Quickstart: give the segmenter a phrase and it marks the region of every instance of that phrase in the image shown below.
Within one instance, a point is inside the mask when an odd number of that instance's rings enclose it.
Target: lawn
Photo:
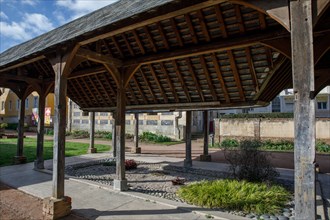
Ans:
[[[12,164],[13,158],[16,154],[17,148],[17,139],[0,139],[0,166],[6,166]],[[82,143],[66,142],[65,153],[65,157],[76,156],[86,154],[88,149],[89,145],[88,143]],[[24,144],[23,155],[27,157],[27,162],[33,162],[36,158],[36,139],[32,138],[24,138]],[[53,141],[44,141],[44,160],[52,159],[53,155]],[[97,148],[97,152],[105,152],[110,150],[110,145],[103,145],[95,144],[95,148]]]

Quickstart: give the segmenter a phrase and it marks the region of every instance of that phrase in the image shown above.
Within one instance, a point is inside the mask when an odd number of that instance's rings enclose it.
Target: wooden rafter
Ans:
[[[165,103],[168,103],[168,98],[165,92],[164,91],[164,90],[160,83],[156,73],[155,72],[152,65],[148,64],[150,65],[147,65],[151,73],[151,74],[153,77],[160,91],[162,96],[164,99]]]
[[[167,40],[167,37],[166,37],[162,27],[161,22],[157,22],[157,25],[158,31],[160,35],[165,48],[168,49],[169,49],[169,44]]]
[[[253,59],[251,55],[251,52],[249,47],[248,47],[246,48],[245,49],[246,57],[249,67],[250,71],[253,84],[255,88],[256,92],[258,92],[260,88],[259,89],[258,79],[255,71]]]
[[[121,36],[125,43],[126,47],[131,55],[131,56],[135,56],[135,54],[130,44],[125,35],[125,33],[122,33]]]
[[[227,38],[228,37],[228,33],[227,33],[225,21],[224,21],[221,9],[219,4],[215,6],[216,15],[218,22],[219,23],[221,32],[222,32],[223,38]]]
[[[87,77],[91,84],[94,88],[98,95],[99,95],[101,101],[103,98],[103,96],[100,92],[98,88],[95,84],[92,78],[92,76],[87,76]]]
[[[79,48],[76,54],[76,56],[84,58],[90,60],[94,62],[105,64],[108,64],[116,66],[120,66],[122,65],[122,61],[118,59],[108,56],[89,50],[81,48]]]
[[[82,84],[83,84],[90,94],[94,99],[95,100],[94,103],[99,103],[97,97],[96,96],[92,91],[89,86],[86,82],[85,80],[81,80]]]
[[[172,30],[173,28],[173,32],[175,33],[177,41],[179,45],[180,46],[182,47],[183,46],[183,42],[180,34],[177,28],[177,26],[176,22],[174,18],[172,18],[170,19]]]
[[[218,100],[217,99],[217,96],[212,82],[210,76],[210,74],[207,67],[207,64],[206,64],[204,56],[201,55],[199,58],[200,58],[200,60],[204,73],[205,76],[209,87],[210,89],[211,94],[214,101]]]
[[[230,99],[229,96],[224,79],[223,78],[221,70],[219,65],[218,62],[216,55],[213,52],[211,55],[212,58],[212,62],[215,68],[216,73],[221,86],[221,88],[223,92],[226,102],[226,103],[230,103]]]
[[[245,101],[245,97],[241,82],[238,70],[237,69],[237,68],[234,56],[231,50],[228,50],[227,53],[227,55],[229,59],[232,71],[232,73],[234,77],[239,94],[241,100],[244,101]]]
[[[105,39],[101,39],[101,41],[109,54],[110,57],[113,57],[111,50],[108,44]]]
[[[135,75],[133,75],[132,78],[133,82],[136,86],[139,92],[139,93],[141,96],[145,104],[148,103],[147,99],[144,94],[141,88],[140,87],[140,86],[136,79]]]
[[[141,70],[139,71],[145,83],[146,84],[149,91],[155,103],[158,103],[158,101],[155,96],[152,90],[151,84],[150,83],[142,71]]]
[[[262,30],[267,28],[267,22],[266,24],[265,14],[264,13],[260,13],[259,11],[259,17],[260,29],[262,29]]]
[[[98,83],[99,83],[103,90],[106,95],[107,99],[108,97],[109,103],[110,105],[112,101],[112,100],[109,94],[108,93],[108,92],[99,78],[98,74],[97,76],[96,74],[95,77]]]
[[[139,38],[138,34],[137,34],[136,30],[133,30],[132,32],[136,42],[142,54],[145,54],[145,50],[142,44],[140,39]]]
[[[146,35],[148,39],[148,41],[151,47],[153,52],[157,52],[157,49],[152,38],[152,36],[151,36],[147,26],[145,26],[144,25],[143,30]]]
[[[192,78],[195,84],[196,88],[197,91],[200,97],[203,102],[205,101],[202,90],[201,91],[201,87],[196,75],[195,71],[194,71],[193,67],[189,58],[185,58],[186,64],[188,68]]]
[[[186,14],[184,15],[187,26],[188,26],[190,35],[192,39],[192,42],[196,44],[198,43],[198,41],[193,25],[189,14]]]
[[[209,42],[211,39],[209,34],[208,29],[206,25],[202,11],[203,10],[198,10],[197,13],[198,18],[200,23],[203,34],[204,35],[207,42]]]
[[[92,103],[89,97],[85,91],[85,88],[84,90],[82,86],[77,79],[71,79],[73,83],[74,81],[76,86],[77,84],[78,86],[79,87],[81,92],[84,94],[85,100],[87,99],[89,102],[90,103]]]
[[[266,49],[266,53],[268,65],[272,68],[274,67],[273,59],[272,54],[272,52],[270,48],[264,48]]]
[[[110,82],[109,77],[108,79],[107,75],[104,75],[104,78],[109,87],[111,93],[114,100],[116,101],[117,100],[116,97],[116,93]]]
[[[98,83],[104,92],[105,96],[107,97],[110,102],[111,102],[110,96],[108,94],[107,89],[106,91],[103,85],[103,82],[102,84],[98,77],[98,75],[94,75],[95,78]],[[90,81],[91,81],[93,86],[95,87],[97,92],[102,99],[104,99],[104,97],[101,93],[98,88],[95,84],[92,78],[92,76],[89,76]]]
[[[87,104],[86,100],[76,88],[74,84],[73,84],[71,80],[68,80],[69,86],[70,88],[74,88],[73,89],[78,97],[79,97],[79,101],[83,102],[86,106],[88,106],[88,102]]]
[[[163,63],[161,61],[159,64],[162,72],[163,72],[166,78],[171,91],[174,98],[176,102],[179,102],[179,100],[176,92],[172,82],[166,69]]]
[[[138,100],[135,94],[134,93],[134,92],[129,84],[127,87],[126,87],[128,91],[131,95],[133,99],[136,104],[139,104]]]
[[[245,32],[244,21],[243,21],[241,12],[240,5],[236,5],[234,6],[235,8],[235,12],[237,20],[237,22],[239,26],[240,33],[244,33]]]
[[[106,68],[105,70],[104,66],[100,66],[102,67],[92,68],[87,68],[85,69],[72,72],[69,76],[68,79],[71,79],[78,78],[86,76],[93,75],[101,73],[106,72]]]
[[[172,63],[173,66],[176,74],[180,82],[186,96],[187,101],[190,102],[191,102],[191,98],[188,91],[183,79],[183,78],[180,71],[179,70],[177,64],[175,60],[173,60]]]
[[[122,59],[124,57],[124,55],[117,41],[113,35],[111,38],[111,39],[115,46],[117,51],[118,51],[119,54]]]

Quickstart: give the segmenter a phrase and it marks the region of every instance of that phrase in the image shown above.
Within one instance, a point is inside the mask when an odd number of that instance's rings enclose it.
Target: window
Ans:
[[[138,123],[139,125],[143,125],[143,120],[139,120]]]
[[[29,101],[28,97],[25,101],[25,109],[28,109],[29,107]]]
[[[100,124],[108,124],[108,120],[100,120]]]
[[[131,123],[131,121],[130,120],[126,120],[126,125],[130,125]]]
[[[72,114],[76,117],[79,117],[80,116],[80,112],[75,112]]]
[[[162,112],[164,113],[160,113],[163,115],[173,115],[173,112]]]
[[[88,124],[89,122],[89,120],[82,120],[81,123],[84,124]]]
[[[76,104],[75,103],[73,107],[75,108],[73,109],[78,109],[80,107]]]
[[[161,125],[163,125],[168,126],[173,125],[173,120],[161,120]]]
[[[12,101],[10,99],[9,104],[9,110],[12,110]]]
[[[272,101],[272,112],[280,112],[280,99],[281,98],[277,97]]]
[[[38,106],[38,97],[36,95],[34,98],[34,108],[37,108]]]
[[[73,121],[74,124],[79,124],[80,122],[80,120],[78,119],[76,119],[74,120]]]
[[[108,113],[104,112],[100,112],[100,114],[98,115],[103,116],[108,116]]]
[[[1,110],[4,110],[5,106],[5,102],[3,101],[2,100],[1,106]]]
[[[149,125],[157,125],[157,120],[147,120],[146,124]]]
[[[17,103],[16,108],[18,111],[20,108],[20,101],[21,100],[17,99]]]
[[[326,110],[327,108],[327,102],[317,102],[318,109],[321,110]]]

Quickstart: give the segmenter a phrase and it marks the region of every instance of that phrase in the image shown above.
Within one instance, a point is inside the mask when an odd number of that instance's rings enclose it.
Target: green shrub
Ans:
[[[317,141],[316,144],[316,151],[319,152],[326,153],[330,153],[330,145],[326,144],[326,143],[321,141]]]
[[[82,130],[73,130],[72,132],[72,136],[78,138],[88,138],[89,136],[89,135],[88,131]]]
[[[112,132],[104,131],[96,131],[94,136],[97,138],[99,138],[112,139]]]
[[[293,113],[258,113],[254,114],[246,113],[243,113],[239,114],[230,114],[222,115],[221,118],[292,118],[294,117]]]
[[[0,123],[0,128],[7,128],[8,126],[8,124],[6,123]]]
[[[266,213],[275,214],[285,207],[291,196],[289,192],[282,187],[277,185],[269,186],[264,183],[253,183],[245,181],[241,181],[225,179],[226,180],[205,181],[194,183],[180,188],[177,193],[182,199],[191,204],[209,208],[220,208],[262,214]]]
[[[54,130],[52,129],[46,129],[46,133],[45,131],[46,135],[54,135]]]
[[[267,140],[262,143],[262,149],[269,150],[289,151],[293,151],[294,149],[294,143],[291,141],[286,140],[274,141]]]
[[[234,148],[239,146],[239,142],[237,140],[233,139],[225,139],[221,142],[220,146],[224,148]]]
[[[262,142],[256,141],[245,140],[240,142],[240,147],[236,150],[225,148],[224,153],[225,158],[229,164],[229,172],[230,176],[238,180],[246,180],[252,182],[265,182],[263,181],[269,182],[274,180],[279,174],[275,169],[270,162],[269,158],[269,154],[264,152],[259,151],[260,146]]]
[[[139,137],[140,140],[146,142],[156,142],[154,143],[168,142],[172,141],[171,138],[167,137],[167,136],[155,134],[151,132],[146,131],[148,132],[143,132]]]
[[[16,123],[8,123],[7,129],[12,130],[17,130],[18,124]]]

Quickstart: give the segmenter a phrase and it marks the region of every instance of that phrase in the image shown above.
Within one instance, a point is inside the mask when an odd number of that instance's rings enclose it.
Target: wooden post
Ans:
[[[192,112],[190,111],[186,111],[186,156],[184,162],[184,167],[188,168],[191,167],[192,167],[192,159],[191,138],[191,132]]]
[[[17,148],[17,152],[15,157],[14,158],[14,164],[18,164],[25,163],[26,161],[26,157],[24,156],[23,155],[24,135],[24,127],[25,109],[25,96],[21,96],[20,99],[20,108],[18,124],[17,130],[18,129]]]
[[[120,80],[120,85],[118,86],[117,95],[117,109],[116,114],[117,112],[116,123],[116,158],[116,179],[114,179],[114,189],[117,190],[121,191],[125,191],[128,189],[126,177],[125,179],[125,115],[126,101],[126,97],[124,83],[123,79]]]
[[[200,155],[200,161],[211,161],[211,154],[210,156],[208,152],[209,142],[209,111],[205,110],[204,112],[203,110],[203,119],[204,125],[203,123],[204,136],[203,153],[204,154]]]
[[[141,147],[139,147],[139,135],[138,137],[139,133],[139,115],[140,114],[136,113],[134,115],[134,148],[132,150],[133,153],[141,153]]]
[[[312,0],[291,0],[290,4],[291,22],[291,35],[292,57],[292,66],[294,94],[295,99],[294,116],[294,121],[295,138],[294,142],[295,172],[295,219],[316,219],[315,190],[315,114],[314,73],[313,40],[312,9]]]
[[[112,119],[113,117],[112,122],[112,151],[113,157],[114,157],[118,156],[116,154],[116,118],[115,120],[116,116],[116,114],[114,111],[112,114]]]
[[[88,153],[96,153],[97,151],[98,150],[94,147],[94,143],[95,127],[95,112],[91,112],[89,113],[90,121],[89,119],[90,125],[90,143],[88,151]]]
[[[44,169],[44,159],[43,155],[44,143],[44,132],[45,112],[45,94],[39,94],[38,113],[39,117],[38,121],[37,134],[37,157],[34,164],[34,168],[37,169]]]

